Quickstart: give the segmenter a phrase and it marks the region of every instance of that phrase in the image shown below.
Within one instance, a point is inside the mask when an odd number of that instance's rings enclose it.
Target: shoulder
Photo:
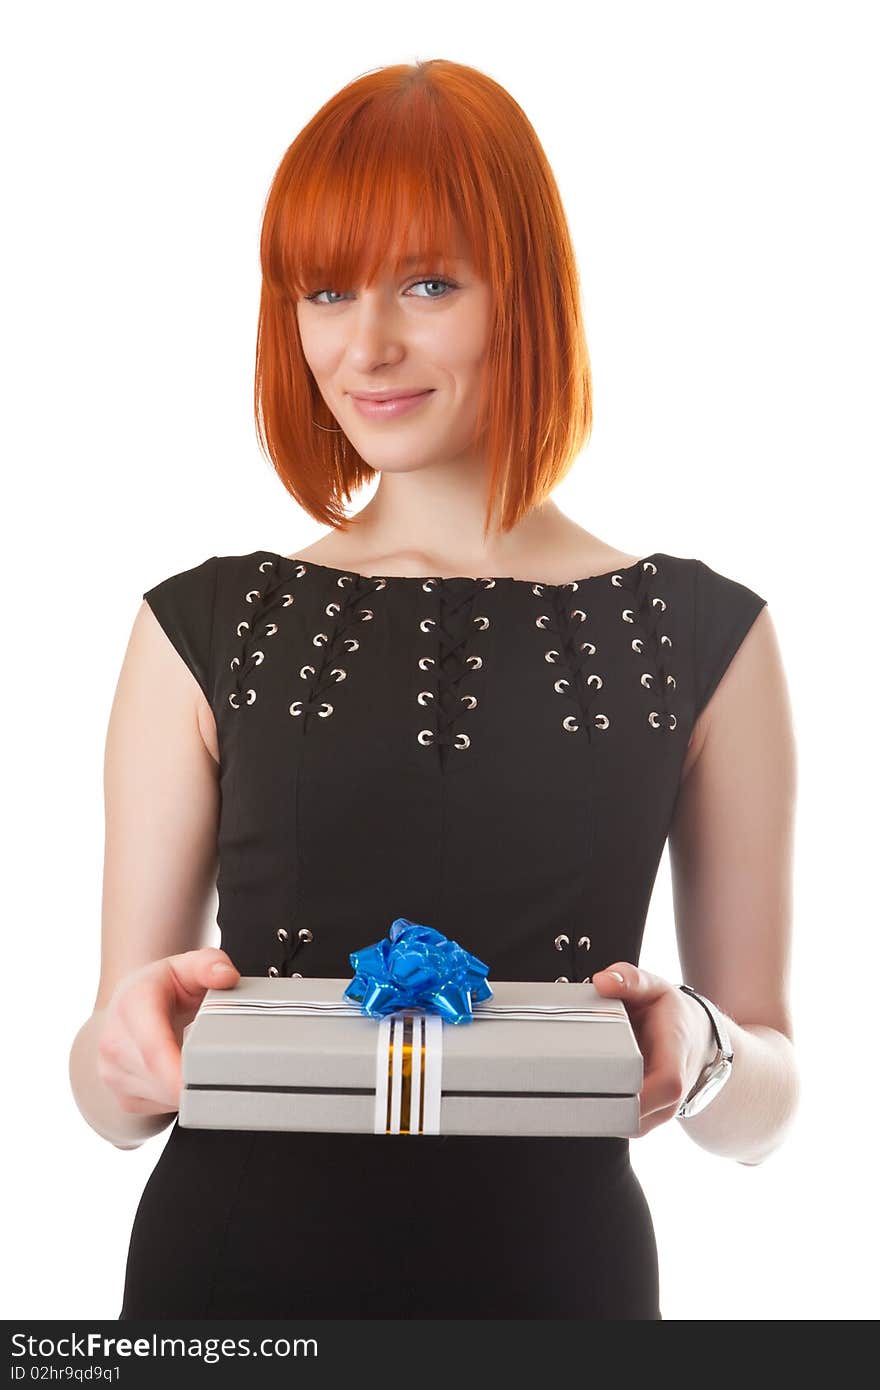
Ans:
[[[143,592],[143,597],[160,617],[159,609],[173,611],[177,617],[205,618],[227,596],[235,597],[243,587],[260,580],[260,576],[277,568],[280,558],[263,551],[238,554],[214,555],[164,577]]]
[[[769,667],[768,649],[772,646],[772,628],[764,595],[746,581],[744,571],[726,572],[700,558],[657,551],[637,564],[632,585],[638,596],[640,613],[653,615],[647,625],[663,648],[665,668],[674,680],[679,712],[691,731],[687,766],[692,762],[710,721],[718,712],[719,700],[713,699],[727,672],[736,666],[742,684],[745,661],[750,661],[749,679],[756,679],[755,661]],[[734,683],[733,672],[725,685],[729,693]],[[767,670],[761,680],[770,679]]]
[[[232,613],[242,608],[247,591],[258,587],[267,559],[265,551],[236,555],[214,555],[166,575],[143,591],[142,596],[170,641],[195,678],[208,704],[212,706],[216,693],[215,653],[217,638]]]
[[[693,670],[692,743],[685,772],[702,751],[711,726],[735,741],[763,710],[784,705],[779,696],[785,685],[779,647],[766,596],[746,580],[745,568],[717,567],[693,556],[687,563],[691,589],[692,650]]]
[[[767,599],[747,583],[741,572],[738,577],[713,567],[700,558],[682,556],[665,552],[656,552],[641,562],[659,587],[663,581],[676,588],[682,601],[688,600],[694,623],[695,640],[701,641],[724,627],[729,631],[739,622],[755,617],[767,603]]]

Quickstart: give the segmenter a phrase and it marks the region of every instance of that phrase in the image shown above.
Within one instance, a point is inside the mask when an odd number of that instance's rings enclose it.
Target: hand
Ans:
[[[213,948],[203,948],[168,956],[130,973],[118,984],[106,1008],[104,1025],[97,1043],[99,1077],[114,1094],[123,1112],[145,1115],[162,1114],[178,1110],[182,1084],[181,1051],[183,1029],[194,1017],[208,988],[227,988],[236,984],[241,976],[225,951]]]
[[[693,1087],[705,1066],[715,1057],[718,1048],[708,1012],[695,1000],[670,982],[629,962],[615,962],[612,966],[592,975],[591,980],[601,994],[623,1000],[644,1061],[644,1076],[640,1099],[639,1138],[664,1121],[674,1118],[680,1103]]]

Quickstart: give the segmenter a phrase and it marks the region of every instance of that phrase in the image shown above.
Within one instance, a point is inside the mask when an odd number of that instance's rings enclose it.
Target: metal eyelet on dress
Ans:
[[[556,977],[555,983],[570,983],[569,977],[563,975],[563,976]]]
[[[650,711],[647,717],[649,725],[654,728],[666,727],[670,730],[674,730],[677,724],[677,720],[674,712],[664,711]]]
[[[641,566],[643,573],[649,572],[656,576],[657,570],[656,564],[649,560],[644,560]],[[616,587],[622,587],[626,582],[622,573],[616,573],[611,576],[611,584]]]
[[[560,951],[571,941],[567,934],[561,933],[555,937],[554,944],[556,949]]]
[[[249,705],[253,704],[256,699],[256,692],[252,687],[244,692],[246,698],[245,703]],[[231,692],[228,698],[231,706],[237,709],[240,707],[240,701],[236,692]]]

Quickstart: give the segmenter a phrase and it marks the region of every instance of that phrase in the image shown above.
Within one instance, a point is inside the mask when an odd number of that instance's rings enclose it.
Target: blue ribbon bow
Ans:
[[[372,1017],[380,1017],[400,1009],[412,1008],[440,1014],[445,1021],[456,1024],[472,1021],[471,1002],[490,998],[493,992],[486,979],[490,967],[438,930],[399,916],[392,923],[387,937],[348,956],[356,974],[343,993],[345,997],[361,1003],[361,1012]]]

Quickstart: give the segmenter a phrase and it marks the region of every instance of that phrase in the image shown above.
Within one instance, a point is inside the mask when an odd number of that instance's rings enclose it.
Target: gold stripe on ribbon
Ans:
[[[420,1086],[419,1109],[419,1134],[424,1133],[424,1112],[426,1081],[426,1068],[427,1064],[425,1039],[426,1035],[424,1020],[420,1017],[419,1021],[420,1047]]]
[[[394,1038],[395,1036],[396,1018],[392,1016],[389,1021],[388,1036],[387,1099],[386,1124],[386,1134],[391,1133],[393,1081]]]
[[[408,1016],[403,1019],[402,1054],[402,1076],[400,1110],[400,1133],[409,1133],[410,1127],[411,1090],[412,1076],[412,1017]]]

